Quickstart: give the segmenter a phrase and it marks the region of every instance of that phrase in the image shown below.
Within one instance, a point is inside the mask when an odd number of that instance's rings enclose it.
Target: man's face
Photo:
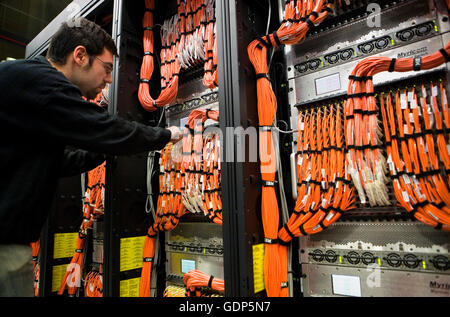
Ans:
[[[101,55],[91,57],[92,61],[90,65],[89,62],[83,64],[78,74],[77,79],[78,82],[77,85],[80,89],[83,95],[89,100],[93,99],[104,89],[106,85],[112,83],[113,57],[112,53],[105,48]],[[89,57],[86,59],[89,60]]]

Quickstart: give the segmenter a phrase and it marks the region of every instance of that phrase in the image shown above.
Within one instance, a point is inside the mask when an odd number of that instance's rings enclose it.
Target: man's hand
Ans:
[[[171,127],[166,128],[171,131],[171,138],[170,142],[175,143],[181,140],[183,136],[181,131],[180,128],[179,128],[175,126],[171,126]]]

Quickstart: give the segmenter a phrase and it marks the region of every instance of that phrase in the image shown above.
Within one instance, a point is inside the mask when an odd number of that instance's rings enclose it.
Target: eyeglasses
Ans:
[[[112,67],[110,63],[107,63],[103,61],[103,60],[96,56],[93,56],[97,59],[101,62],[102,62],[103,65],[105,69],[107,75],[111,74],[113,70],[113,65]]]

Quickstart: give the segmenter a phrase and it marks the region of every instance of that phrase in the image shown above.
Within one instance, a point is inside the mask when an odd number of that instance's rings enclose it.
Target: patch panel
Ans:
[[[450,272],[450,259],[447,255],[432,253],[423,253],[401,252],[364,250],[334,249],[322,249],[319,248],[303,252],[307,254],[309,263],[325,265],[333,265],[365,268],[370,265],[374,264],[381,268],[390,269],[406,270],[444,272]]]
[[[419,25],[394,32],[357,44],[352,45],[340,50],[306,61],[300,63],[293,66],[298,72],[293,76],[300,76],[308,74],[318,70],[326,69],[332,67],[343,64],[347,62],[367,57],[373,55],[420,40],[422,40],[439,34],[437,25],[432,20]]]

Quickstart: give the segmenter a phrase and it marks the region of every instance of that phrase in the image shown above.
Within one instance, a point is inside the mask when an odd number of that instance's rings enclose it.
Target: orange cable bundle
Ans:
[[[354,207],[355,198],[353,189],[349,186],[350,180],[344,165],[344,147],[342,129],[341,109],[340,104],[300,112],[299,116],[298,159],[297,163],[298,177],[298,196],[294,212],[286,224],[280,229],[278,237],[281,244],[286,245],[295,237],[303,236],[320,232],[339,219],[342,213]]]
[[[152,98],[149,91],[149,85],[155,66],[154,61],[155,57],[154,44],[154,22],[155,0],[145,0],[146,9],[143,20],[144,36],[143,40],[144,48],[144,55],[141,69],[139,91],[139,100],[144,109],[148,111],[154,111],[159,107],[167,106],[175,100],[177,95],[180,71],[197,65],[204,60],[205,74],[203,80],[205,86],[212,89],[218,86],[217,61],[217,39],[215,35],[215,25],[214,12],[215,0],[178,0],[178,13],[170,19],[165,21],[161,29],[161,36],[162,46],[160,55],[161,61],[161,92],[157,99]]]
[[[260,38],[250,43],[247,49],[250,60],[255,70],[257,82],[257,96],[259,123],[261,128],[259,133],[260,141],[261,174],[263,183],[261,207],[265,240],[265,250],[264,271],[266,291],[269,297],[279,297],[282,293],[285,297],[286,292],[282,290],[286,285],[280,276],[286,276],[285,272],[285,258],[280,263],[280,257],[288,255],[282,246],[279,251],[278,236],[279,215],[277,199],[274,188],[276,168],[276,156],[272,141],[272,133],[271,129],[274,121],[277,109],[276,99],[268,75],[267,55],[270,48],[280,46],[284,44],[295,44],[304,39],[308,31],[324,20],[332,9],[332,4],[327,4],[325,0],[314,1],[310,0],[304,1],[296,1],[292,0],[286,2],[284,21],[279,29],[271,34]],[[278,251],[283,252],[281,256]]]
[[[148,111],[155,111],[158,107],[162,107],[169,104],[174,101],[177,95],[178,87],[178,79],[181,66],[179,61],[176,57],[179,45],[178,36],[180,32],[178,28],[178,18],[174,19],[175,25],[170,26],[166,38],[162,37],[163,48],[161,51],[161,81],[162,83],[161,92],[158,98],[154,99],[150,96],[149,87],[149,83],[154,70],[154,33],[153,29],[155,26],[153,22],[155,6],[154,0],[145,0],[146,9],[143,20],[144,36],[143,42],[144,46],[144,56],[141,68],[139,91],[139,100],[144,109]],[[179,15],[184,12],[184,2],[179,0],[178,3],[178,9]]]
[[[159,180],[159,193],[154,221],[148,230],[144,245],[143,267],[141,272],[140,297],[150,297],[151,270],[155,252],[157,233],[173,230],[178,224],[181,217],[187,212],[202,212],[217,224],[222,224],[222,218],[221,214],[222,208],[219,192],[220,185],[219,172],[220,167],[219,161],[218,136],[203,138],[203,124],[208,118],[218,122],[218,111],[207,109],[196,109],[191,112],[184,130],[182,142],[182,156],[179,157],[175,145],[170,143],[162,150],[159,163],[160,167]],[[207,156],[206,151],[207,147],[213,152]],[[212,188],[206,191],[205,188]],[[206,155],[206,159],[202,159]]]
[[[84,286],[84,291],[85,297],[103,297],[103,286],[102,277],[101,273],[94,271],[90,271],[86,276]]]
[[[63,294],[67,285],[69,296],[75,296],[77,290],[81,285],[81,278],[83,262],[84,249],[87,236],[80,231],[77,238],[75,254],[72,258],[70,264],[69,264],[64,276],[57,295],[63,295]]]
[[[376,117],[375,96],[372,79],[375,74],[385,71],[396,71],[401,72],[425,70],[435,68],[446,62],[450,61],[450,42],[444,49],[422,58],[414,58],[394,59],[383,57],[372,57],[362,60],[354,69],[349,79],[348,99],[346,105],[346,141],[350,150],[347,159],[354,183],[361,198],[369,192],[366,185],[373,183],[372,176],[385,168],[385,159],[380,153]],[[389,136],[387,152],[388,156],[387,161],[391,175],[394,179],[394,187],[395,195],[401,206],[413,214],[415,218],[432,226],[448,230],[448,216],[446,212],[447,206],[433,204],[433,200],[430,194],[431,187],[426,185],[423,179],[410,178],[414,173],[419,171],[419,155],[416,141],[412,138],[414,126],[410,123],[419,118],[418,114],[408,108],[408,98],[406,92],[397,92],[393,103],[390,94],[387,95],[386,104],[387,109],[383,109],[385,135]],[[437,130],[442,131],[442,122],[438,105],[438,86],[433,86],[432,91],[431,102],[435,116]],[[435,155],[433,138],[429,133],[425,133],[430,161],[435,172],[439,168]],[[437,139],[439,144],[441,159],[447,167],[448,153],[443,133],[437,133]],[[430,129],[428,109],[423,109],[426,129]],[[448,199],[448,190],[444,185],[440,190],[441,198]],[[368,124],[370,136],[364,141],[364,131]],[[412,91],[411,101],[417,108],[417,99]],[[422,152],[421,157],[422,164],[426,166],[425,157]],[[373,174],[363,172],[371,169]],[[423,138],[417,140],[423,144]],[[393,119],[397,119],[398,127]]]
[[[215,0],[205,0],[206,23],[204,46],[204,52],[205,60],[204,69],[205,73],[203,79],[203,85],[211,89],[213,89],[218,86],[217,56],[217,38],[216,33],[215,10],[214,6],[215,4]]]
[[[34,295],[36,298],[39,294],[38,295],[39,289],[39,284],[40,266],[40,262],[39,264],[38,259],[40,248],[40,239],[37,240],[37,241],[30,244],[30,245],[32,249],[33,272],[34,272]]]
[[[193,293],[195,297],[200,297],[201,293],[200,289],[203,287],[207,287],[219,292],[224,293],[225,289],[224,280],[216,278],[216,277],[208,275],[198,270],[192,270],[184,275],[184,283],[186,291],[187,297],[192,297]]]

